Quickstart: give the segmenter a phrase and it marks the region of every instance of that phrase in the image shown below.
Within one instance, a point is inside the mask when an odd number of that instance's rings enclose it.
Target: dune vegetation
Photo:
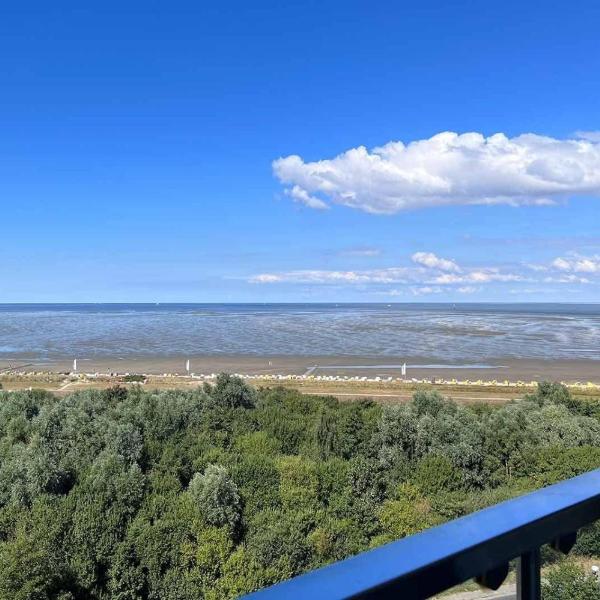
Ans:
[[[559,384],[541,384],[535,394],[503,406],[461,406],[429,390],[418,391],[410,403],[383,407],[370,401],[340,402],[333,398],[308,396],[283,388],[253,389],[238,378],[223,374],[215,383],[190,391],[146,391],[139,385],[80,391],[60,399],[44,391],[0,392],[0,599],[164,599],[231,598],[525,492],[600,466],[600,407],[592,401],[575,399]],[[581,534],[575,552],[582,555],[600,555],[600,530],[593,526]],[[576,586],[587,577],[567,566],[551,576]],[[557,560],[548,549],[544,560]]]

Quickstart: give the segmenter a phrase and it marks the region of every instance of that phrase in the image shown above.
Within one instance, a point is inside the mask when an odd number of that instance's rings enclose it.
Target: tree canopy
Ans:
[[[0,393],[0,599],[225,599],[239,595],[531,490],[600,466],[600,420],[595,406],[572,397],[564,387],[545,383],[530,397],[498,407],[461,406],[431,390],[421,390],[407,404],[382,406],[369,401],[340,402],[330,397],[310,397],[282,387],[256,390],[237,377],[221,374],[214,385],[187,391],[144,391],[141,386],[79,391],[62,398],[38,390]],[[580,554],[600,555],[600,534],[594,525],[583,532],[576,548]],[[554,577],[557,586],[590,586],[586,578],[566,567]],[[547,587],[545,598],[558,597]]]

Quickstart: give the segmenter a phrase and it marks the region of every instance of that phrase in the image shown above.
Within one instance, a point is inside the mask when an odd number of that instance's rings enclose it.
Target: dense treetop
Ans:
[[[575,399],[561,385],[541,384],[534,396],[499,407],[458,405],[429,390],[418,391],[407,405],[381,406],[369,401],[340,402],[330,397],[309,397],[284,388],[254,390],[237,378],[222,374],[214,385],[189,391],[143,391],[142,386],[80,391],[61,399],[43,391],[0,392],[0,599],[165,599],[230,598],[528,491],[600,466],[600,417],[596,404]],[[600,537],[593,526],[581,536],[577,548],[580,553],[600,555]],[[574,568],[564,573],[578,584],[581,574]]]

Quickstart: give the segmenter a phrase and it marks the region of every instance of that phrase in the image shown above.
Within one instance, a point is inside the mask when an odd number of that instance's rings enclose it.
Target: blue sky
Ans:
[[[0,10],[0,302],[94,301],[535,301],[596,302],[600,297],[600,53],[598,49],[600,5],[581,2],[327,2],[52,2],[6,3]],[[444,131],[480,136],[434,137]]]

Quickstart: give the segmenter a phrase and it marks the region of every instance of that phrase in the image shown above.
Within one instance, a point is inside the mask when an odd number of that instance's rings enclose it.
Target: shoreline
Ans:
[[[445,363],[436,359],[417,355],[408,357],[338,356],[301,356],[205,355],[183,356],[146,356],[115,358],[111,359],[78,357],[76,371],[72,359],[38,360],[32,358],[0,359],[0,376],[15,372],[32,373],[62,373],[109,374],[116,376],[128,374],[138,374],[159,376],[180,375],[208,375],[223,372],[242,374],[251,378],[261,375],[275,377],[326,378],[330,377],[346,379],[365,378],[369,380],[393,379],[414,380],[442,380],[514,382],[528,382],[546,380],[559,381],[567,383],[588,382],[600,384],[600,361],[585,359],[520,359],[501,357],[487,360],[481,359],[470,361]],[[186,364],[189,359],[190,370],[186,372]],[[406,364],[406,374],[402,373],[402,366]]]
[[[115,361],[78,359],[77,372],[72,371],[73,361],[64,360],[24,364],[17,361],[0,361],[0,381],[6,391],[42,388],[58,395],[65,395],[82,389],[103,389],[115,385],[142,386],[146,389],[192,389],[206,382],[212,383],[217,374],[223,371],[238,375],[256,387],[285,386],[309,395],[329,395],[345,401],[367,398],[379,403],[402,403],[408,401],[415,391],[425,386],[432,388],[462,404],[484,403],[501,404],[520,398],[534,391],[539,381],[548,380],[564,383],[575,395],[600,400],[600,361],[570,360],[547,361],[530,359],[507,359],[467,365],[443,364],[420,357],[406,358],[407,372],[404,378],[401,371],[404,360],[377,357],[233,356],[190,357],[190,374],[185,371],[187,357],[148,358],[144,357]],[[126,375],[138,375],[130,379]]]

